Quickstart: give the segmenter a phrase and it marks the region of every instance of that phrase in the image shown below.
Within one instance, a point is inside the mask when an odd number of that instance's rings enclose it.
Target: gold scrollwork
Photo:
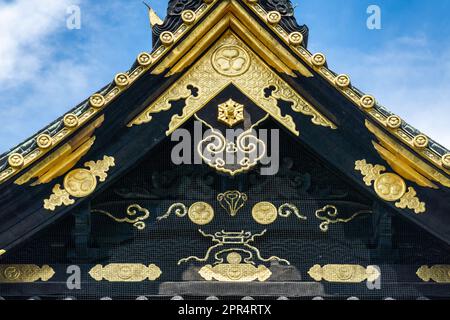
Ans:
[[[416,197],[417,193],[413,187],[407,188],[405,181],[399,175],[392,173],[381,173],[387,169],[379,165],[368,164],[366,160],[360,160],[355,162],[355,170],[360,171],[364,177],[363,179],[367,186],[371,186],[374,185],[374,189],[377,195],[382,199],[389,202],[399,201],[395,204],[398,208],[414,210],[415,214],[418,214],[426,212],[426,204],[422,202]]]
[[[271,277],[272,273],[268,268],[263,265],[256,267],[254,265],[247,263],[242,263],[242,256],[236,252],[232,252],[227,255],[227,264],[219,264],[215,266],[209,265],[202,267],[199,273],[204,279],[208,281],[215,280],[223,282],[251,282],[256,280],[263,282],[267,280]]]
[[[49,280],[54,276],[55,272],[50,266],[46,265],[40,267],[36,265],[0,265],[0,283],[30,283],[35,282],[40,280],[45,282]]]
[[[214,97],[230,84],[234,84],[247,96],[251,98],[256,104],[293,133],[299,135],[292,117],[288,115],[283,116],[281,110],[278,106],[278,98],[292,103],[293,111],[312,117],[312,122],[317,125],[328,127],[336,130],[336,126],[319,112],[267,66],[252,52],[246,46],[241,40],[229,31],[222,40],[170,88],[133,121],[128,126],[139,125],[150,122],[154,113],[170,110],[172,106],[170,102],[185,98],[185,106],[181,115],[174,115],[169,125],[168,135],[184,123],[209,102]],[[272,95],[267,98],[262,88],[273,88]],[[194,87],[199,90],[199,94],[194,96],[190,93],[189,87]]]
[[[57,207],[64,205],[66,206],[76,203],[70,196],[77,198],[83,198],[93,193],[97,186],[97,177],[101,183],[106,180],[109,169],[115,166],[115,161],[113,157],[105,156],[103,159],[96,162],[92,161],[85,163],[85,166],[91,170],[83,169],[75,169],[66,174],[64,181],[64,189],[61,189],[61,185],[57,184],[53,189],[53,193],[50,198],[44,200],[44,208],[51,211],[55,211]]]
[[[176,216],[180,218],[184,218],[188,213],[188,208],[182,203],[176,203],[171,205],[164,215],[157,217],[157,221],[160,221],[169,218],[170,215],[174,212]]]
[[[217,197],[217,200],[222,208],[224,209],[233,217],[237,215],[238,211],[244,207],[248,199],[248,198],[247,194],[235,190],[233,191],[228,191],[224,193],[220,193]]]
[[[374,282],[379,278],[381,274],[379,269],[373,266],[368,266],[367,268],[357,265],[326,265],[322,267],[319,265],[315,265],[310,269],[308,273],[315,281],[319,282],[323,280],[334,283],[360,283],[365,281]]]
[[[432,280],[437,283],[450,283],[450,265],[435,265],[431,267],[427,266],[421,266],[417,271],[417,276],[422,280],[425,282],[428,282]]]
[[[323,233],[328,232],[330,224],[347,223],[353,221],[357,217],[361,215],[366,214],[373,213],[369,210],[364,210],[357,212],[350,217],[346,219],[342,218],[338,218],[339,212],[335,206],[331,205],[324,206],[324,208],[317,210],[315,214],[318,219],[324,221],[320,224],[320,228]]]
[[[150,212],[146,209],[136,204],[133,204],[128,207],[126,212],[128,217],[124,218],[118,218],[106,211],[95,209],[90,212],[95,213],[99,213],[107,216],[115,221],[119,223],[123,223],[132,224],[135,228],[139,230],[143,230],[146,228],[146,224],[144,221],[150,217]],[[143,215],[136,217],[138,212],[143,213]]]
[[[97,265],[90,270],[89,274],[94,280],[99,281],[105,280],[111,282],[142,282],[146,280],[155,281],[160,277],[162,273],[159,267],[153,264],[148,266],[141,264],[110,264],[106,266]]]
[[[294,214],[301,220],[307,220],[307,218],[305,215],[301,214],[300,210],[293,204],[288,203],[281,205],[278,209],[278,215],[284,218],[288,218],[293,214]]]

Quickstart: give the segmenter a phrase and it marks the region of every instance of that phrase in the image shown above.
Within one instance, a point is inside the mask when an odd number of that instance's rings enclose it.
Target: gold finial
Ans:
[[[151,27],[153,29],[155,25],[162,25],[164,22],[151,7],[147,3],[143,2],[146,6],[148,9],[149,18]]]

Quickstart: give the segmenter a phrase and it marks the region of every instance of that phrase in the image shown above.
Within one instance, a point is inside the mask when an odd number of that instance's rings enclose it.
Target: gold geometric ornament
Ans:
[[[232,99],[229,100],[222,104],[218,105],[218,121],[226,125],[231,128],[240,123],[244,121],[244,106],[236,102]]]

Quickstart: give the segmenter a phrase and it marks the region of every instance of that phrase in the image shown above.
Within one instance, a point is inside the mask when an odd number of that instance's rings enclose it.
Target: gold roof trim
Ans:
[[[404,178],[413,182],[414,182],[420,186],[438,189],[435,183],[438,183],[446,187],[450,187],[450,179],[429,165],[402,146],[370,121],[366,120],[366,126],[370,132],[374,134],[378,139],[380,143],[373,142],[375,148],[380,155],[392,168],[398,174]]]

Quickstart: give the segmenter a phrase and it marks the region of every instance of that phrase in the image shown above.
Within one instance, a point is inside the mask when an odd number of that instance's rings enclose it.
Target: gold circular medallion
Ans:
[[[392,115],[388,117],[386,121],[387,126],[392,129],[396,129],[400,127],[402,123],[402,119],[398,116],[394,115]]]
[[[172,45],[174,42],[175,38],[172,32],[168,31],[165,31],[161,33],[160,37],[160,41],[161,41],[163,45],[168,46]]]
[[[324,54],[322,53],[316,53],[311,57],[311,61],[314,66],[316,67],[320,67],[324,66],[326,62],[326,58]]]
[[[252,210],[252,215],[255,221],[260,224],[264,225],[268,225],[274,223],[278,217],[278,213],[277,209],[272,203],[268,202],[262,202],[255,205]]]
[[[413,143],[416,148],[422,149],[428,147],[429,143],[429,141],[428,137],[422,134],[420,134],[414,138]]]
[[[345,88],[349,86],[351,82],[349,76],[344,74],[340,74],[342,75],[338,75],[335,80],[336,85],[341,88]]]
[[[95,108],[100,108],[104,106],[106,102],[105,98],[100,94],[95,94],[91,96],[89,101],[91,106]]]
[[[384,200],[389,201],[396,201],[403,197],[407,190],[407,187],[405,182],[401,177],[396,174],[390,173],[385,173],[376,179],[374,187],[376,192],[378,196]]]
[[[190,10],[186,10],[184,11],[183,11],[181,16],[184,23],[188,24],[189,25],[195,22],[196,18],[196,13],[194,11]]]
[[[15,168],[19,168],[23,167],[24,163],[24,158],[21,154],[17,153],[12,153],[8,158],[8,162],[11,167]]]
[[[300,45],[303,41],[303,34],[299,32],[294,32],[289,35],[289,43],[292,45]]]
[[[376,101],[374,97],[370,95],[364,95],[360,100],[360,106],[366,109],[370,109],[374,107],[376,103]]]
[[[450,153],[448,153],[443,156],[442,157],[442,164],[444,168],[449,169],[450,169]]]
[[[74,114],[66,114],[64,118],[64,125],[69,128],[74,128],[78,126],[79,122],[79,121],[78,117]]]
[[[226,76],[238,76],[243,74],[249,69],[250,65],[250,58],[247,52],[242,48],[238,46],[234,45],[227,45],[221,47],[217,49],[212,58],[212,64],[215,70],[219,73]]]
[[[122,87],[126,86],[130,83],[130,79],[128,75],[124,73],[120,73],[116,75],[114,79],[116,85],[120,87]]]
[[[87,196],[96,190],[97,182],[96,178],[89,170],[85,169],[77,169],[72,171],[67,174],[64,180],[64,188],[70,195],[78,198],[82,198]]]
[[[137,58],[137,62],[142,66],[148,66],[152,64],[152,58],[150,54],[146,52],[143,52],[139,54]]]
[[[269,11],[267,15],[267,19],[268,23],[269,23],[273,25],[278,24],[281,20],[282,16],[281,15],[278,11]]]
[[[214,210],[210,204],[203,202],[198,202],[196,203],[195,203],[190,207],[188,211],[188,215],[191,221],[196,224],[199,225],[206,225],[210,223],[213,219],[214,217]]]
[[[21,275],[21,274],[20,270],[17,267],[13,266],[9,266],[11,267],[7,267],[4,271],[3,274],[6,280],[10,281],[14,281],[18,279]]]
[[[344,266],[340,266],[337,271],[336,274],[339,280],[342,281],[346,281],[350,280],[353,276],[354,272],[354,268],[352,266],[348,266],[346,265]]]
[[[38,136],[36,140],[38,147],[42,149],[47,149],[52,146],[53,142],[53,140],[51,136],[47,134],[43,134],[39,136]]]

